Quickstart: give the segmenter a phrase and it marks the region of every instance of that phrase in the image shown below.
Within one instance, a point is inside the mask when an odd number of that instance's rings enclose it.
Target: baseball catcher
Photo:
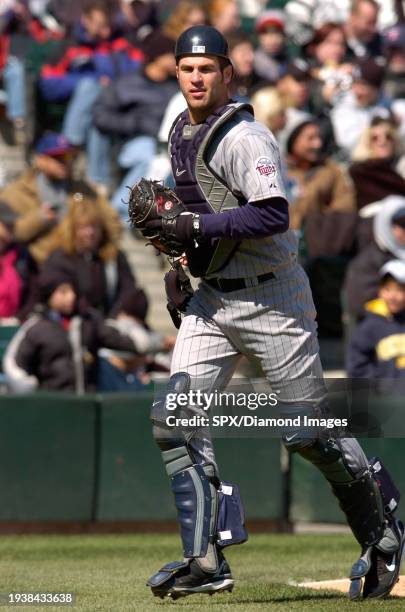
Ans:
[[[316,334],[316,313],[307,276],[297,261],[297,237],[289,228],[289,213],[278,144],[268,128],[254,119],[252,106],[231,100],[228,95],[233,73],[227,41],[217,29],[201,24],[183,31],[176,44],[177,79],[188,106],[175,121],[168,140],[176,194],[158,183],[142,180],[132,189],[129,213],[132,223],[178,267],[184,253],[191,275],[202,279],[191,300],[178,268],[167,277],[169,300],[180,313],[189,299],[176,341],[166,393],[152,405],[153,435],[161,453],[173,494],[185,560],[166,564],[146,582],[155,596],[176,598],[199,593],[215,593],[232,590],[234,582],[223,548],[246,539],[240,500],[235,486],[222,487],[209,427],[170,428],[168,396],[180,396],[196,389],[204,393],[225,389],[242,355],[261,367],[271,388],[277,389],[281,417],[316,416],[325,402],[326,393]],[[398,578],[405,544],[404,526],[393,514],[400,498],[382,461],[369,462],[357,439],[305,428],[300,422],[282,432],[283,442],[289,453],[297,453],[317,467],[328,481],[362,550],[352,569],[350,595],[354,601],[388,596]],[[204,408],[190,401],[184,408],[179,401],[174,411],[198,416]]]

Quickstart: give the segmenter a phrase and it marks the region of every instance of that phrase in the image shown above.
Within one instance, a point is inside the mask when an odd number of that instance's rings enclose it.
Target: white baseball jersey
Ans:
[[[241,111],[229,120],[215,135],[208,149],[208,162],[213,171],[222,179],[237,196],[242,196],[249,202],[255,202],[273,197],[281,197],[287,199],[283,182],[279,149],[273,134],[261,123],[255,120],[249,112]],[[224,278],[249,277],[288,268],[296,261],[298,244],[295,234],[290,231],[267,238],[243,240],[229,262],[221,271],[220,276]]]

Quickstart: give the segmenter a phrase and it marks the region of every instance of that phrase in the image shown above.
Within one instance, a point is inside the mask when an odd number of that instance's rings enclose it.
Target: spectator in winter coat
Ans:
[[[17,217],[16,213],[4,202],[0,201],[0,320],[17,317],[23,319],[32,307],[35,299],[35,282],[37,274],[37,269],[35,263],[24,245],[15,242],[14,233],[14,228]]]
[[[355,186],[357,207],[360,211],[360,216],[357,231],[357,248],[360,250],[371,242],[373,238],[372,217],[368,217],[368,210],[378,202],[391,195],[405,195],[405,161],[404,148],[398,133],[396,125],[390,118],[383,118],[377,117],[372,120],[370,127],[365,130],[361,136],[359,143],[353,153],[353,163],[349,170]]]
[[[119,166],[127,171],[112,199],[113,204],[126,220],[128,212],[124,203],[128,198],[128,185],[132,185],[143,176],[147,175],[149,165],[155,154],[158,132],[166,108],[171,98],[178,90],[175,74],[174,41],[157,30],[147,38],[143,47],[147,62],[142,72],[119,78],[102,92],[94,107],[94,126],[92,130],[92,140],[97,143],[95,154],[99,160],[102,154],[101,168],[107,165],[111,157],[111,139],[115,137],[122,146],[117,159]],[[101,182],[108,185],[109,177],[107,172]],[[93,181],[96,177],[90,177]]]
[[[125,255],[118,248],[118,237],[115,220],[96,198],[77,193],[73,196],[73,200],[66,216],[53,237],[53,241],[49,245],[49,255],[44,266],[46,270],[69,274],[74,280],[79,297],[85,304],[98,310],[104,315],[114,312],[123,295],[135,288],[135,280],[131,271]]]
[[[309,256],[314,257],[337,255],[351,252],[353,223],[356,217],[354,189],[351,181],[341,166],[333,160],[322,155],[322,140],[319,126],[314,118],[309,117],[296,123],[292,128],[286,142],[287,152],[287,179],[291,189],[292,197],[290,211],[290,228],[303,231]]]
[[[373,228],[374,240],[355,257],[349,265],[345,281],[345,293],[348,313],[357,320],[365,317],[365,304],[369,301],[378,297],[379,271],[386,262],[392,259],[399,259],[405,262],[405,197],[399,196],[390,196],[381,201],[381,206],[373,220]]]
[[[69,102],[64,118],[63,134],[74,146],[85,146],[89,164],[94,160],[94,166],[88,169],[88,176],[97,183],[98,174],[104,169],[98,167],[98,161],[95,157],[96,144],[91,139],[90,128],[92,121],[92,111],[95,101],[104,87],[119,76],[127,74],[138,69],[143,58],[141,51],[132,45],[113,28],[111,7],[106,0],[91,0],[85,5],[80,21],[76,26],[74,38],[63,41],[51,61],[42,68],[40,85],[43,97],[49,102]]]
[[[162,349],[165,345],[162,337],[137,330],[136,334],[122,334],[114,327],[108,324],[96,310],[78,308],[75,287],[69,275],[53,271],[42,272],[39,283],[41,306],[21,327],[9,345],[4,358],[3,366],[10,388],[16,392],[31,392],[37,389],[48,390],[74,391],[78,393],[95,390],[97,377],[98,351],[103,346],[135,354],[142,354]]]
[[[17,241],[27,243],[30,253],[40,265],[47,257],[54,233],[73,201],[74,193],[84,193],[98,200],[100,205],[115,226],[116,237],[120,232],[120,226],[115,212],[106,200],[97,195],[89,185],[82,181],[77,181],[72,178],[71,169],[71,164],[74,154],[73,148],[61,134],[49,133],[43,136],[36,145],[33,166],[24,171],[21,176],[7,186],[0,194],[0,198],[10,206],[18,215],[15,224],[15,237]]]
[[[382,393],[405,395],[405,261],[399,260],[390,260],[380,269],[379,276],[378,298],[366,304],[366,315],[364,320],[359,324],[352,337],[347,356],[347,370],[349,378],[365,378],[374,381],[376,390]]]

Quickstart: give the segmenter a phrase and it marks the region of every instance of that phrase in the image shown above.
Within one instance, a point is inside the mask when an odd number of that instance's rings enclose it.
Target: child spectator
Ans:
[[[0,201],[0,320],[17,317],[22,318],[27,314],[33,304],[36,273],[36,266],[25,247],[15,242],[14,235],[14,228],[17,217],[16,213],[2,201]]]
[[[37,389],[46,390],[74,391],[78,393],[95,390],[97,381],[98,351],[102,346],[139,355],[165,348],[163,337],[157,334],[142,333],[138,329],[136,334],[121,334],[116,327],[105,322],[100,314],[91,309],[79,309],[75,285],[69,275],[53,271],[43,271],[39,280],[40,306],[21,327],[9,345],[4,358],[3,367],[10,388],[15,392],[31,392]]]
[[[256,30],[259,45],[255,52],[254,63],[254,69],[257,75],[266,82],[275,83],[284,73],[286,68],[287,56],[286,52],[285,21],[284,13],[280,10],[268,10],[260,14],[256,21]]]
[[[47,256],[57,227],[63,218],[76,193],[87,193],[90,197],[97,198],[105,213],[115,225],[117,237],[121,231],[115,211],[83,181],[77,181],[72,178],[72,162],[76,151],[62,135],[55,133],[48,133],[43,136],[36,145],[33,165],[23,172],[21,176],[7,186],[0,194],[0,198],[8,204],[18,215],[15,225],[15,236],[17,241],[27,243],[30,253],[39,264],[43,263]]]
[[[119,235],[117,229],[115,218],[111,216],[110,210],[102,206],[99,199],[79,192],[73,196],[71,204],[66,215],[49,244],[49,254],[44,267],[48,270],[71,275],[75,283],[79,298],[89,306],[99,310],[103,315],[110,314],[116,307],[123,295],[135,288],[135,281],[124,253],[120,251],[117,244]]]
[[[376,390],[385,393],[405,395],[405,261],[399,260],[390,260],[381,269],[379,274],[380,278],[378,290],[378,298],[366,304],[366,317],[358,326],[353,335],[347,355],[347,370],[349,378],[365,378],[376,382]]]
[[[120,392],[142,390],[151,381],[150,372],[157,371],[166,373],[170,371],[170,356],[160,353],[153,355],[134,355],[130,353],[103,348],[99,352],[99,360],[98,391],[103,392]],[[135,289],[122,297],[117,308],[118,312],[114,318],[107,321],[122,333],[134,336],[139,332],[142,336],[146,333],[154,335],[146,323],[148,305],[146,297],[143,291],[139,289]],[[175,338],[167,337],[165,341],[167,349],[174,346]]]

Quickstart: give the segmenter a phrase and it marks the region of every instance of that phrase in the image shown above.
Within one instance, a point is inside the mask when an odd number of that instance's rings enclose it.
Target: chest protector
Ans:
[[[232,192],[228,186],[209,166],[207,160],[207,154],[208,148],[216,132],[232,117],[242,109],[254,113],[251,105],[239,103],[230,103],[218,109],[206,119],[204,123],[197,126],[190,125],[188,110],[184,111],[175,121],[169,140],[169,148],[173,174],[176,184],[175,190],[188,212],[206,214],[215,214],[238,207],[246,203],[245,199],[240,199]],[[224,267],[238,247],[239,242],[233,240],[220,238],[211,240],[200,244],[196,247],[187,248],[186,252],[190,273],[195,277],[206,276],[216,274]]]

